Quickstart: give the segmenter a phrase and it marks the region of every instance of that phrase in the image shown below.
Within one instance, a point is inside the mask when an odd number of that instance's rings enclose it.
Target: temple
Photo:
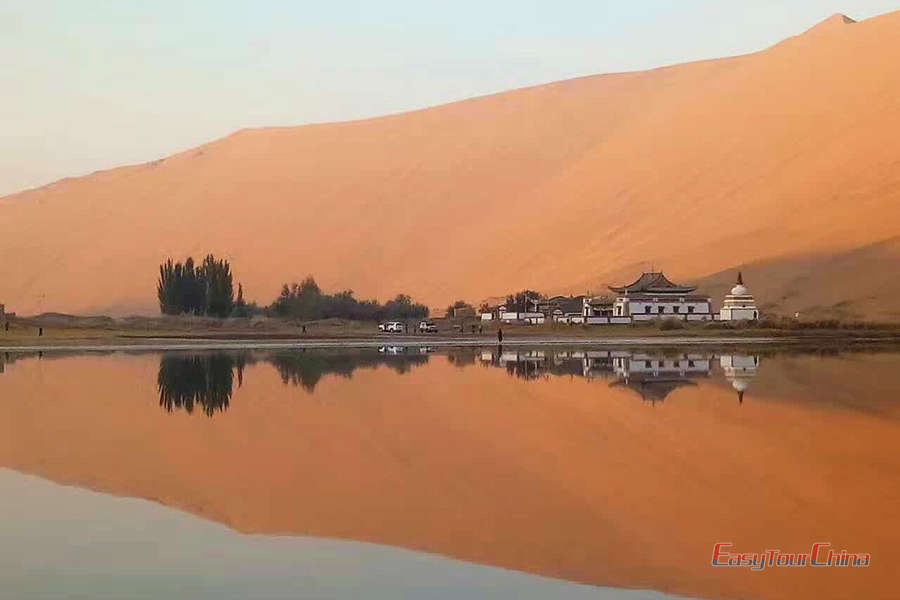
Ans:
[[[759,312],[753,296],[744,285],[741,272],[739,272],[737,278],[736,284],[726,296],[719,314],[719,320],[724,321],[738,321],[757,320],[759,317]]]
[[[610,286],[609,289],[616,294],[613,304],[613,317],[629,317],[635,322],[663,318],[690,321],[706,321],[712,319],[709,296],[694,294],[696,287],[676,284],[667,279],[662,272],[642,273],[636,281],[628,285],[619,287]]]

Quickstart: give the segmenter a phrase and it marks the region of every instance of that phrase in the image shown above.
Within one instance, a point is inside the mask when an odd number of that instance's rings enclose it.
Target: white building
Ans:
[[[719,314],[719,320],[726,321],[757,320],[759,317],[759,311],[755,304],[755,300],[743,283],[742,275],[739,271],[736,284],[731,290],[730,294],[726,295],[724,302]]]
[[[696,286],[686,286],[674,284],[666,278],[662,272],[642,273],[638,280],[627,286],[609,288],[616,294],[613,306],[613,317],[630,317],[634,322],[665,318],[689,321],[706,321],[712,319],[709,296],[694,294]]]

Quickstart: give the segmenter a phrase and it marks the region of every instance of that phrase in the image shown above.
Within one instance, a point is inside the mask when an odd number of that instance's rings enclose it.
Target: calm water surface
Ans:
[[[377,349],[285,350],[214,352],[0,354],[0,598],[356,598],[360,597],[625,598],[897,598],[894,574],[900,525],[900,353],[803,354],[739,351],[497,347],[428,349],[387,346]],[[717,568],[710,565],[714,544],[729,541],[734,552],[807,552],[815,541],[873,556],[868,568]]]

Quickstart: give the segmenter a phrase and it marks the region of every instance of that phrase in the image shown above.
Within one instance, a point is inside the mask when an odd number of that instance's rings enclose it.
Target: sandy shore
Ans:
[[[429,348],[470,346],[495,346],[499,344],[495,337],[400,337],[393,337],[328,339],[324,338],[256,340],[195,338],[141,338],[71,339],[65,340],[50,338],[7,344],[0,340],[0,352],[67,351],[91,352],[120,351],[203,350],[296,349],[410,347]],[[757,337],[739,336],[729,337],[655,336],[599,337],[529,336],[525,337],[505,337],[501,345],[511,347],[534,346],[594,346],[598,347],[729,346],[835,346],[900,345],[900,339],[879,337],[846,337],[814,338],[802,336],[790,337]]]
[[[61,344],[57,343],[21,345],[0,345],[0,351],[49,351],[53,350],[102,351],[118,350],[139,351],[168,350],[218,350],[309,348],[356,348],[393,346],[416,347],[467,346],[489,346],[498,344],[496,338],[426,338],[397,337],[370,339],[304,339],[292,341],[266,341],[220,340],[185,338],[179,339],[147,339],[133,343],[123,343],[119,340],[84,343]],[[742,337],[738,338],[655,337],[607,338],[528,337],[504,339],[502,346],[568,345],[589,346],[737,345],[784,343],[799,342],[803,339]]]

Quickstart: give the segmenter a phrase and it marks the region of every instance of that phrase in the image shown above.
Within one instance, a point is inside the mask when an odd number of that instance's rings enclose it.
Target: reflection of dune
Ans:
[[[736,404],[732,389],[704,378],[671,392],[671,399],[651,412],[624,391],[577,377],[550,377],[536,384],[507,376],[503,369],[457,368],[440,355],[402,376],[384,367],[320,379],[312,395],[284,384],[276,370],[265,364],[248,365],[228,411],[208,420],[158,410],[156,385],[157,355],[108,357],[79,356],[53,361],[23,360],[0,379],[0,465],[104,492],[155,499],[247,532],[313,535],[371,541],[578,581],[620,586],[653,587],[700,597],[787,599],[893,596],[895,547],[885,532],[900,529],[895,499],[900,491],[900,462],[895,451],[899,421],[830,406],[827,386],[814,389],[821,403],[794,402],[781,393],[778,359],[768,360],[754,384],[771,401]],[[712,544],[728,540],[755,552],[770,547],[803,550],[820,537],[881,557],[865,572],[801,569],[754,573],[708,567]],[[857,357],[859,371],[870,375],[845,384],[861,396],[898,386],[897,357]],[[803,358],[803,372],[816,381],[827,380],[834,363]]]
[[[643,263],[663,264],[677,281],[728,271],[709,280],[716,298],[742,263],[762,309],[896,319],[900,311],[900,280],[883,267],[900,258],[900,179],[897,99],[900,95],[900,12],[854,24],[837,20],[759,53],[638,72],[585,77],[377,119],[319,125],[247,130],[162,160],[67,180],[0,200],[0,256],[17,258],[0,262],[4,298],[21,314],[36,313],[39,289],[46,310],[156,311],[152,289],[159,260],[207,250],[228,255],[248,294],[260,302],[272,301],[285,281],[312,271],[327,290],[354,288],[361,296],[386,298],[402,290],[435,307],[461,297],[471,301],[524,288],[581,292],[632,279]]]

